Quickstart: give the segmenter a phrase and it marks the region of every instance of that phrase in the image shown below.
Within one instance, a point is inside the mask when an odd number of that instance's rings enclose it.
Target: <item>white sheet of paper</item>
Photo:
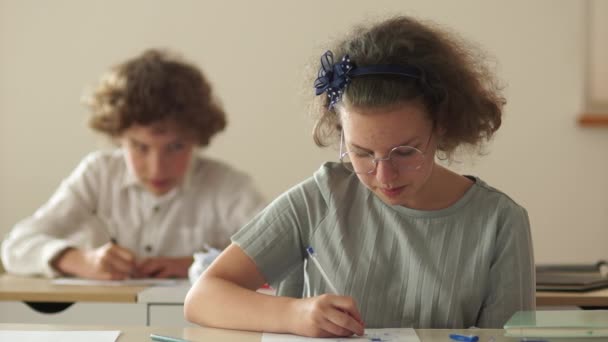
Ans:
[[[119,331],[32,331],[10,330],[0,330],[0,341],[38,342],[80,342],[84,341],[91,342],[115,342],[118,338],[121,332]]]
[[[332,341],[349,342],[355,341],[378,342],[420,342],[420,341],[414,329],[410,328],[387,328],[383,329],[365,329],[365,333],[364,336],[354,336],[347,338],[312,338],[286,334],[263,333],[262,342],[276,342],[280,341],[289,342],[324,341],[328,342]]]
[[[52,284],[57,285],[71,285],[94,286],[174,286],[180,284],[181,280],[175,279],[140,278],[138,279],[112,280],[96,280],[76,278],[57,278],[52,280]]]

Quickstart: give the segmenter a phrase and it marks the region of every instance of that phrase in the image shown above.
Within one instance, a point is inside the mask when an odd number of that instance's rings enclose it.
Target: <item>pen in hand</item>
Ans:
[[[310,245],[306,250],[309,256],[309,258],[315,265],[321,274],[332,293],[337,295],[339,294],[337,290],[324,270],[316,257],[314,250]]]
[[[136,267],[136,258],[134,254],[129,250],[119,245],[118,240],[115,235],[118,231],[110,218],[106,219],[98,214],[98,219],[103,225],[110,244],[112,245],[111,249],[115,251],[111,254],[115,254],[114,261],[113,265],[122,264],[121,269],[127,273],[127,277],[131,278],[135,277],[137,272]],[[131,264],[128,273],[124,268],[126,264],[124,263]]]
[[[341,295],[331,281],[329,277],[321,265],[316,256],[314,249],[310,245],[306,250],[309,256],[309,260],[313,262],[321,274],[332,294],[337,295]],[[364,326],[362,319],[353,315],[349,313],[349,315],[358,321],[361,326]],[[352,331],[355,333],[357,332]]]

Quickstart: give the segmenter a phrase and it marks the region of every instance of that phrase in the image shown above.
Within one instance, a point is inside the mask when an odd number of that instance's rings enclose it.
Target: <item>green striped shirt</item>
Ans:
[[[475,184],[454,205],[440,210],[426,211],[387,205],[363,185],[354,174],[347,171],[338,163],[326,163],[310,178],[281,195],[233,237],[233,242],[240,246],[254,261],[269,283],[276,284],[284,280],[279,295],[316,295],[331,292],[315,265],[306,261],[306,247],[311,246],[315,249],[318,260],[340,294],[353,296],[368,328],[408,327],[419,328],[500,328],[516,310],[529,310],[535,307],[534,265],[529,221],[526,210],[503,193],[474,177]]]

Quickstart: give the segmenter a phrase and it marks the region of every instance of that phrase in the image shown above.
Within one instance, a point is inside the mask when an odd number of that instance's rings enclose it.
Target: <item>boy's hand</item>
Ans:
[[[135,277],[148,278],[188,278],[188,270],[193,261],[193,257],[152,257],[144,260],[137,264],[134,275]]]
[[[85,251],[85,263],[89,265],[89,269],[84,271],[84,277],[96,279],[111,280],[120,280],[128,278],[132,275],[135,269],[135,254],[129,250],[114,243],[108,243],[96,249]]]
[[[51,261],[51,265],[60,272],[66,274],[85,278],[101,280],[121,280],[127,278],[133,273],[135,266],[135,255],[129,250],[110,242],[96,249],[84,250],[73,248],[68,248],[60,253]]]

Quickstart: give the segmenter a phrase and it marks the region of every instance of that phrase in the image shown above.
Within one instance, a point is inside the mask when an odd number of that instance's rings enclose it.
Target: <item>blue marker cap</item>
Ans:
[[[475,335],[466,335],[454,334],[450,334],[449,336],[451,340],[466,342],[477,342],[479,339],[479,337]]]
[[[306,248],[307,252],[310,254],[314,254],[314,249],[310,246]]]

